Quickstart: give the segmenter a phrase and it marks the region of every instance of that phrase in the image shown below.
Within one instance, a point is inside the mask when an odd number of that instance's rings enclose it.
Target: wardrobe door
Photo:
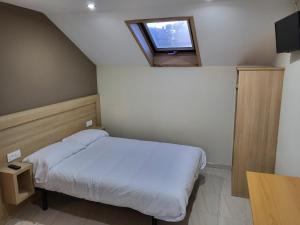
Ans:
[[[243,197],[248,197],[248,191],[246,175],[246,170],[253,171],[270,173],[274,172],[276,153],[278,130],[280,111],[282,90],[283,78],[283,71],[269,70],[264,70],[260,71],[239,71],[239,75],[237,95],[235,130],[232,176],[232,195]]]

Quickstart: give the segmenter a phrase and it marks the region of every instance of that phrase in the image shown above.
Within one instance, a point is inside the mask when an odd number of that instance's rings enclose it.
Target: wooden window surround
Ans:
[[[201,66],[201,61],[197,38],[195,25],[193,17],[174,17],[170,18],[148,19],[133,20],[129,20],[125,21],[128,27],[139,46],[143,52],[147,60],[152,67],[197,67]],[[189,29],[192,46],[191,48],[174,48],[158,49],[155,42],[152,37],[146,25],[148,23],[171,22],[174,21],[187,21]]]

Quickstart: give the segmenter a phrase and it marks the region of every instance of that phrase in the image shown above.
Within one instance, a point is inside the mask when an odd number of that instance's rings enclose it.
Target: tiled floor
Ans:
[[[86,201],[59,195],[60,194],[51,194],[49,197],[49,209],[46,211],[42,211],[38,204],[32,203],[26,204],[15,217],[10,220],[6,225],[30,225],[34,224],[53,225],[144,225],[151,225],[151,218],[130,209],[115,207]],[[188,208],[188,212],[185,220],[178,223],[170,223],[159,221],[159,225],[247,225],[251,225],[251,213],[249,200],[241,198],[233,197],[230,194],[231,184],[230,179],[230,171],[225,169],[207,168],[201,175],[199,180],[195,186]]]

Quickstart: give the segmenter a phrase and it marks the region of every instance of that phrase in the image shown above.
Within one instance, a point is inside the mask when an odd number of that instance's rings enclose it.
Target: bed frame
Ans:
[[[48,209],[48,200],[47,195],[48,197],[48,192],[51,192],[49,191],[44,189],[38,188],[35,189],[41,192],[41,207],[44,211]],[[152,225],[156,225],[158,224],[158,220],[156,218],[152,217]]]
[[[100,102],[100,99],[98,95],[93,95],[46,106],[20,112],[2,116],[0,116],[0,167],[7,165],[7,154],[17,149],[21,149],[22,157],[21,159],[44,147],[59,141],[68,136],[76,132],[86,129],[86,121],[93,120],[93,128],[97,127],[101,127]],[[17,209],[4,204],[0,195],[0,216],[5,220],[9,215],[14,213]],[[42,204],[42,209],[46,210],[48,208],[47,193],[48,191],[40,189],[42,196],[41,200]],[[152,225],[157,225],[157,220],[152,217]]]

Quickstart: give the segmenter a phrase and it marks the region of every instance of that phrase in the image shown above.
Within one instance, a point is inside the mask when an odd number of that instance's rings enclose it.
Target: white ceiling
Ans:
[[[93,13],[86,8],[88,0],[3,0],[5,2],[44,12],[96,65],[147,65],[147,62],[124,23],[125,19],[134,19],[179,16],[194,16],[195,20],[202,61],[204,66],[228,66],[246,64],[267,65],[273,62],[275,55],[275,39],[274,22],[293,12],[292,0],[216,0],[209,2],[202,0],[94,0],[97,8]]]

